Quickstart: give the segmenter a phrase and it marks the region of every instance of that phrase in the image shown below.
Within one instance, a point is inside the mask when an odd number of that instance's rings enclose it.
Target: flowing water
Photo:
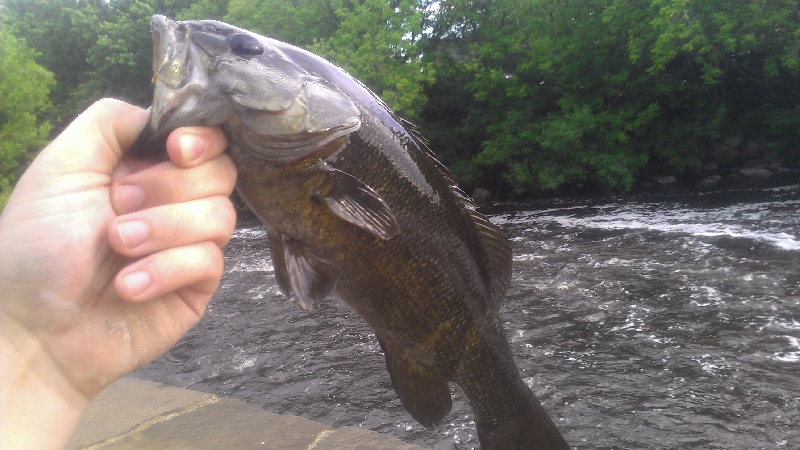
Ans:
[[[589,200],[558,200],[502,205],[490,218],[508,233],[514,248],[514,276],[501,313],[520,371],[569,441],[575,448],[656,449],[663,448],[800,449],[800,184],[789,187]],[[362,426],[432,449],[466,449],[478,447],[470,411],[456,392],[452,411],[443,425],[429,431],[412,420],[393,392],[376,339],[364,323],[337,300],[327,301],[309,314],[279,295],[262,230],[252,221],[240,227],[226,250],[226,275],[202,322],[162,358],[137,372],[140,377],[244,400],[274,412],[296,414],[334,426]]]

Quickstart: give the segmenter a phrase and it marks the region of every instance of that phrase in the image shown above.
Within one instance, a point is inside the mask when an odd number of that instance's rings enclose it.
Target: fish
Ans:
[[[405,409],[421,424],[430,428],[441,422],[452,409],[450,382],[463,394],[474,414],[478,438],[482,449],[557,449],[570,448],[550,417],[520,376],[498,314],[512,276],[512,247],[502,230],[487,219],[436,158],[414,126],[398,117],[370,90],[344,70],[310,52],[219,21],[207,20],[174,21],[158,14],[152,18],[154,92],[148,123],[128,153],[140,158],[164,157],[168,132],[183,126],[220,125],[230,142],[227,151],[238,169],[237,192],[264,226],[280,291],[307,310],[332,295],[343,301],[373,329],[384,355],[390,379]]]

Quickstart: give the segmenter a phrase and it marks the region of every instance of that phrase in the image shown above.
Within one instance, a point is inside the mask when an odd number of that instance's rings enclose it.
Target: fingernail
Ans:
[[[134,248],[145,242],[150,237],[150,226],[146,222],[135,220],[123,221],[117,225],[117,230],[123,245],[130,249]]]
[[[205,145],[204,141],[198,136],[189,134],[185,134],[180,137],[179,142],[184,163],[191,163],[202,155]]]
[[[150,285],[152,278],[148,272],[144,271],[135,271],[122,277],[122,282],[132,295],[136,296],[142,293]]]
[[[123,185],[116,188],[114,197],[115,208],[118,214],[125,214],[136,211],[144,205],[145,197],[144,191],[136,185]]]

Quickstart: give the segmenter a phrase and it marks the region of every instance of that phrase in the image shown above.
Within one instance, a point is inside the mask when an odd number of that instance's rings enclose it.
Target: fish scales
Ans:
[[[152,20],[155,89],[150,121],[130,152],[143,158],[163,153],[167,133],[180,126],[221,125],[230,142],[228,152],[238,169],[237,191],[266,228],[280,290],[307,310],[333,293],[361,316],[377,334],[393,385],[404,406],[418,422],[430,427],[443,420],[452,407],[448,382],[456,383],[474,412],[478,435],[483,449],[569,448],[557,428],[519,375],[497,313],[511,276],[511,248],[503,232],[476,211],[476,205],[462,192],[412,128],[397,119],[373,93],[343,71],[309,52],[218,21],[172,21],[160,15]]]
[[[381,336],[391,340],[397,332],[422,344],[446,322],[438,314],[455,317],[489,313],[488,288],[485,272],[476,263],[475,246],[465,244],[478,238],[455,201],[426,202],[427,189],[441,197],[452,197],[447,184],[437,176],[433,164],[428,164],[428,177],[421,172],[414,177],[399,176],[384,168],[393,166],[385,152],[375,151],[375,138],[369,125],[353,133],[345,147],[337,153],[336,168],[355,176],[374,189],[387,203],[397,219],[400,231],[392,239],[384,240],[341,219],[321,204],[309,200],[317,186],[307,184],[308,176],[284,166],[277,170],[285,174],[269,174],[269,167],[259,165],[249,153],[240,149],[236,137],[232,135],[231,155],[240,169],[239,178],[240,192],[272,232],[291,236],[311,252],[328,261],[334,261],[343,269],[335,291],[344,299],[358,297],[359,302],[348,302]],[[442,309],[425,316],[419,313],[431,307],[428,297],[436,296]],[[431,181],[424,189],[416,185],[426,179]],[[452,230],[444,234],[438,228]],[[442,249],[432,253],[431,248]]]

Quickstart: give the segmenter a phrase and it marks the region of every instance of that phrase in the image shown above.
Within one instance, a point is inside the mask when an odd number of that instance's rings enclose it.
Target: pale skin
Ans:
[[[113,381],[160,356],[201,319],[223,273],[222,247],[227,243],[235,226],[235,212],[228,198],[236,181],[236,169],[224,152],[227,143],[219,127],[182,128],[174,131],[167,141],[168,162],[138,162],[123,154],[146,124],[148,113],[143,109],[114,100],[102,100],[91,106],[39,154],[21,178],[0,218],[0,449],[37,449],[60,448],[66,444],[90,401]]]

